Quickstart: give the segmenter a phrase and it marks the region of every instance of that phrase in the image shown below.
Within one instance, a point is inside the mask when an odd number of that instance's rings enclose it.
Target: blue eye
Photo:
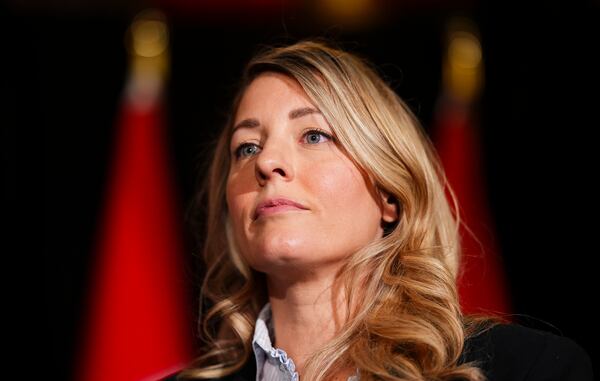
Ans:
[[[318,129],[311,129],[303,133],[303,139],[306,144],[313,145],[318,144],[323,142],[323,138],[328,140],[332,140],[332,136],[322,130]],[[236,159],[245,158],[254,155],[260,151],[260,147],[253,143],[242,143],[236,148],[234,152]]]
[[[332,136],[329,134],[321,130],[317,129],[311,129],[306,132],[303,136],[307,137],[307,143],[310,144],[316,144],[321,142],[320,137],[324,137],[327,139],[331,140]]]
[[[236,148],[235,153],[235,157],[239,159],[241,157],[245,157],[249,156],[253,154],[258,150],[258,146],[256,144],[250,143],[242,143]]]

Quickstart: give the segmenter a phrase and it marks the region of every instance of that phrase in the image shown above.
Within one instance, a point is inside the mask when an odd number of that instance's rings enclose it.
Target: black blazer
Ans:
[[[571,339],[548,332],[526,327],[516,324],[500,324],[481,334],[467,340],[459,363],[478,361],[489,381],[552,381],[556,380],[581,381],[593,381],[592,365],[589,355],[577,344]],[[238,372],[223,378],[219,381],[256,381],[256,363],[252,355],[246,365]],[[176,381],[177,373],[162,380],[164,381]]]

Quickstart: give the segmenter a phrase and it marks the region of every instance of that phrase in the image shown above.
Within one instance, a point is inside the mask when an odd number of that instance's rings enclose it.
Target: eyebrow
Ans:
[[[319,110],[309,107],[304,107],[302,108],[294,109],[289,112],[288,116],[290,120],[296,119],[307,115],[314,114],[322,114]],[[249,118],[243,120],[236,124],[232,131],[232,135],[238,128],[252,128],[257,127],[261,124],[257,119],[253,118]]]

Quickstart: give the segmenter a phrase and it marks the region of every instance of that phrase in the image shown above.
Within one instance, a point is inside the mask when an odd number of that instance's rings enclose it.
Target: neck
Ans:
[[[331,288],[334,278],[333,276],[324,276],[290,280],[284,277],[277,277],[267,275],[267,285],[272,312],[272,320],[275,333],[275,339],[273,346],[283,349],[294,361],[298,373],[302,374],[306,359],[319,348],[331,340],[339,330],[342,324],[346,309],[341,291],[336,300]]]

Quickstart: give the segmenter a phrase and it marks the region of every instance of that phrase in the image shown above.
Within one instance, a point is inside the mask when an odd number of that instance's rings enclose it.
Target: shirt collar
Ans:
[[[272,323],[272,312],[270,302],[267,302],[260,311],[256,321],[252,345],[255,356],[257,373],[256,376],[256,381],[261,381],[263,368],[267,360],[267,356],[274,358],[287,369],[287,378],[291,381],[298,381],[298,374],[295,370],[295,366],[292,359],[287,356],[286,352],[281,349],[273,347],[271,338],[275,339],[274,330]],[[355,375],[349,377],[347,381],[360,381],[359,372],[357,368]]]
[[[271,337],[275,338],[271,321],[271,307],[270,302],[267,302],[260,311],[256,322],[252,344],[256,344],[267,353],[269,353],[273,350],[272,344]]]
[[[259,313],[255,326],[254,335],[252,343],[253,350],[255,355],[257,372],[256,377],[256,381],[260,381],[264,379],[263,374],[266,371],[271,379],[273,372],[280,375],[276,378],[285,381],[298,381],[298,374],[295,370],[295,365],[292,359],[288,357],[286,351],[272,346],[271,336],[274,338],[274,330],[272,324],[270,303],[266,303]]]

